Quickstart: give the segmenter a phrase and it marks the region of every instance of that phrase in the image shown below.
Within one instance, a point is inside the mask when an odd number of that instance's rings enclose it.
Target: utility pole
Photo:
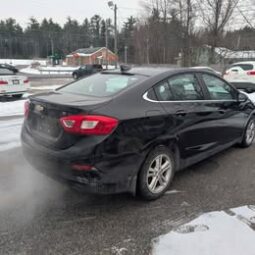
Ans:
[[[105,34],[105,38],[106,42],[105,40],[106,52],[106,71],[108,68],[108,63],[109,65],[108,60],[108,20],[106,20],[106,27]]]
[[[114,46],[114,51],[116,55],[117,56],[118,56],[118,52],[117,45],[118,41],[117,43],[117,6],[115,3],[114,8],[114,29],[115,33]],[[115,63],[115,67],[117,70],[117,60]]]
[[[125,52],[124,56],[125,60],[125,64],[127,64],[128,60],[128,46],[125,46],[124,48]]]
[[[117,9],[118,9],[116,4],[113,3],[113,1],[108,1],[108,5],[113,11],[114,9],[114,52],[116,55],[117,57],[118,55],[118,48],[117,33]],[[115,68],[117,68],[117,64],[118,64],[116,60],[115,64]]]

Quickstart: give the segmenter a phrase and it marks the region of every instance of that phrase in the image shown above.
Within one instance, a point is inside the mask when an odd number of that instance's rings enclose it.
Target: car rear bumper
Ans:
[[[13,95],[18,95],[22,94],[27,93],[28,90],[24,90],[20,91],[14,91],[16,92],[6,91],[4,92],[0,91],[0,96]]]
[[[34,145],[27,143],[23,139],[22,144],[23,152],[28,162],[40,172],[53,179],[64,183],[81,192],[95,193],[100,194],[111,194],[127,192],[135,193],[136,185],[136,177],[139,169],[138,156],[133,156],[125,157],[125,159],[100,159],[100,161],[92,162],[88,157],[88,160],[84,159],[78,163],[82,164],[93,165],[93,169],[88,171],[80,171],[74,170],[72,166],[77,158],[72,159],[64,153],[57,155],[53,155],[48,151],[42,150],[42,146],[35,144]]]

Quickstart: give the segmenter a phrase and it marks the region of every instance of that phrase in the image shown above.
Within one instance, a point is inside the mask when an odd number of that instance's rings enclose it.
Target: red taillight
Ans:
[[[24,79],[24,83],[29,83],[29,80],[27,78],[25,81]]]
[[[250,75],[255,75],[255,71],[248,71],[247,74]]]
[[[75,164],[73,164],[72,167],[73,170],[80,171],[90,171],[94,169],[94,167],[90,165]]]
[[[29,114],[29,109],[30,105],[29,101],[26,101],[24,104],[24,114],[25,118],[27,118]]]
[[[8,85],[8,82],[6,81],[0,80],[0,85]]]
[[[60,122],[62,126],[66,132],[75,134],[84,135],[107,135],[111,133],[117,126],[118,124],[118,120],[114,118],[105,116],[91,115],[73,115],[69,116],[60,118]]]

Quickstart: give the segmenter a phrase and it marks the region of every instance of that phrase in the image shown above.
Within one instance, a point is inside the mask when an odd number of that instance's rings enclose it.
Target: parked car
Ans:
[[[255,128],[255,123],[254,119],[255,107],[249,99],[217,75],[202,70],[190,69],[135,68],[130,70],[124,69],[120,71],[105,71],[74,82],[64,86],[52,92],[31,96],[25,107],[25,119],[22,131],[22,144],[24,153],[29,162],[40,171],[58,180],[63,180],[76,189],[91,192],[107,194],[121,192],[131,192],[149,200],[156,199],[163,195],[169,187],[176,172],[207,158],[233,145],[238,144],[242,147],[249,147],[254,140]]]
[[[82,77],[86,76],[99,72],[101,72],[103,69],[102,65],[96,64],[92,64],[94,65],[86,65],[82,66],[78,69],[73,72],[72,75],[75,80],[80,79]]]
[[[198,66],[194,67],[190,67],[194,69],[207,71],[218,75],[218,76],[222,76],[221,72],[217,71],[214,69],[210,67],[204,66]]]
[[[251,83],[255,88],[255,62],[253,61],[249,61],[247,62],[241,62],[232,64],[229,68],[226,69],[224,73],[224,77],[228,82],[235,83]]]
[[[24,93],[30,88],[30,82],[27,77],[22,75],[18,75],[12,70],[8,68],[0,67],[0,96],[8,96],[10,95],[17,98],[21,98]]]
[[[18,73],[19,71],[17,68],[11,65],[7,64],[0,64],[0,68],[8,69],[12,71],[13,71],[14,74]]]

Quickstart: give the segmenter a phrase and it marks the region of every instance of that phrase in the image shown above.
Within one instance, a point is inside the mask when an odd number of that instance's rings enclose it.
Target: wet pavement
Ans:
[[[0,254],[6,255],[45,254],[67,255],[86,254],[90,255],[99,254],[105,255],[112,254],[123,255],[128,254],[143,255],[186,254],[173,245],[175,238],[188,245],[199,245],[200,235],[198,239],[191,235],[199,233],[210,236],[213,224],[209,219],[213,217],[217,218],[219,214],[224,216],[220,224],[215,224],[220,228],[228,228],[227,220],[236,221],[242,225],[236,230],[235,235],[245,235],[248,230],[247,238],[255,238],[253,223],[255,199],[254,193],[255,187],[255,145],[248,149],[231,148],[199,164],[177,174],[169,191],[165,196],[155,202],[145,202],[128,194],[105,196],[100,196],[77,193],[45,177],[30,167],[23,157],[19,142],[18,134],[21,117],[0,117],[0,129],[2,136],[0,140],[0,168]],[[249,246],[245,250],[245,254],[253,254],[254,246]],[[6,123],[16,123],[16,127],[11,131]],[[229,240],[227,232],[222,233],[222,240]],[[247,205],[246,210],[239,211],[231,208],[242,208]],[[167,246],[168,250],[164,249],[160,245]],[[215,254],[207,252],[202,254]],[[222,252],[217,254],[230,254]],[[249,208],[249,215],[246,215]],[[194,239],[195,243],[190,242]]]
[[[255,146],[246,150],[232,148],[227,151],[176,175],[171,189],[180,192],[170,192],[159,200],[150,203],[142,201],[129,195],[101,196],[78,194],[47,178],[33,170],[25,161],[19,148],[1,152],[0,191],[1,195],[0,204],[0,254],[152,254],[152,242],[155,238],[168,232],[196,218],[203,213],[224,210],[241,206],[255,204],[254,190],[255,184],[254,156]]]

